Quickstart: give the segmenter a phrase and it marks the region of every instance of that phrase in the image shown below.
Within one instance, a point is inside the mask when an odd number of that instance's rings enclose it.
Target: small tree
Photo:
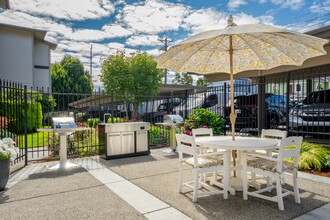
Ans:
[[[192,76],[186,73],[181,73],[183,74],[177,73],[176,73],[174,78],[173,80],[173,84],[186,85],[191,85],[193,84],[193,80]]]
[[[60,63],[53,64],[51,68],[52,88],[53,93],[69,93],[88,94],[92,94],[93,90],[93,86],[91,78],[87,71],[84,71],[84,67],[80,61],[81,60],[67,56],[62,59]],[[55,96],[58,103],[62,103],[65,105],[62,107],[66,108],[69,100],[61,94],[60,96]],[[82,98],[83,96],[76,95],[74,99],[70,101],[74,101]]]
[[[138,110],[138,105],[144,101],[144,96],[152,96],[157,94],[162,81],[161,81],[164,74],[162,70],[156,68],[156,63],[151,56],[145,53],[141,53],[139,52],[130,56],[126,56],[124,53],[119,51],[114,55],[110,55],[107,59],[103,61],[100,79],[103,83],[106,94],[113,94],[117,101],[125,102],[126,110],[126,116],[128,116],[128,110],[127,106],[131,103],[133,104],[133,115],[136,115]]]
[[[209,84],[202,78],[198,78],[196,82],[196,86],[206,86]]]

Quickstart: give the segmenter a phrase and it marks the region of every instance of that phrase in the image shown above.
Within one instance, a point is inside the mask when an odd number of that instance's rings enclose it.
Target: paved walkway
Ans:
[[[148,219],[192,219],[144,190],[122,177],[105,167],[100,163],[98,157],[76,159],[71,161],[78,164],[89,172],[93,176],[127,203]],[[25,167],[11,177],[7,185],[8,189],[21,181],[28,178],[28,176],[45,166],[52,166],[55,162],[50,163],[36,163]],[[302,220],[313,219],[317,220],[328,219],[328,213],[330,213],[330,204],[327,204],[314,210],[299,217],[295,218],[295,220]],[[300,173],[299,178],[305,178],[324,183],[330,184],[330,179],[309,174]]]
[[[185,220],[192,219],[180,212],[174,208],[155,197],[149,193],[113,172],[105,167],[99,163],[97,157],[92,157],[90,158],[84,158],[72,160],[71,162],[78,164],[85,169],[93,176],[113,192],[147,218],[150,219],[160,220],[163,219],[172,219]],[[29,175],[34,173],[42,167],[45,166],[52,167],[56,162],[52,162],[50,163],[36,163],[26,167],[21,170],[11,177],[7,184],[7,188],[11,187],[18,183],[18,182],[28,178]]]

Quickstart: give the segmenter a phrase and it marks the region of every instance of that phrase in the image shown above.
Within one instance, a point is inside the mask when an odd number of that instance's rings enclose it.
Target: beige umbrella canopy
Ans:
[[[301,66],[306,59],[327,54],[323,47],[329,41],[323,39],[263,24],[254,24],[237,26],[233,21],[232,15],[228,20],[228,25],[225,29],[214,30],[203,32],[187,39],[172,47],[167,51],[155,58],[158,68],[168,68],[177,72],[192,72],[202,74],[208,74],[216,72],[220,74],[230,74],[230,78],[231,112],[230,116],[232,131],[232,137],[235,141],[235,123],[236,117],[234,111],[234,92],[233,75],[244,71],[253,70],[266,70],[283,65],[292,65]]]

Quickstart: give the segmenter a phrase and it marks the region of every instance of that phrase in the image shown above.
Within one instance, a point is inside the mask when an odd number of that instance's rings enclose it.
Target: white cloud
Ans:
[[[102,26],[102,30],[90,29],[79,29],[74,31],[68,35],[66,37],[70,39],[84,41],[99,41],[105,39],[119,37],[125,37],[130,35],[133,33],[130,31],[125,29],[119,25],[113,24],[115,25],[107,25],[103,27]]]
[[[227,5],[228,9],[231,10],[235,10],[240,7],[240,6],[245,5],[248,3],[246,0],[229,0],[228,4]]]
[[[105,0],[11,0],[10,3],[11,9],[28,13],[40,15],[49,16],[61,19],[74,20],[95,19],[108,16],[113,13],[114,9],[115,9],[111,1]]]
[[[201,9],[196,11],[195,11],[188,16],[184,19],[184,23],[182,27],[188,30],[190,29],[193,33],[194,34],[204,31],[214,29],[218,29],[226,27],[227,23],[227,19],[229,16],[229,14],[224,13],[217,11],[214,9]]]
[[[324,14],[329,12],[330,10],[330,0],[325,0],[321,3],[317,2],[313,2],[312,6],[310,7],[310,11],[314,13]]]
[[[276,5],[280,5],[283,8],[291,8],[293,10],[298,10],[305,4],[305,0],[271,0],[272,3]]]
[[[213,9],[207,8],[209,9],[201,9],[196,11],[192,13],[184,19],[184,23],[182,27],[188,30],[192,30],[192,34],[196,34],[205,31],[215,29],[221,29],[226,27],[229,14],[224,12],[220,12]],[[266,16],[254,17],[250,15],[243,13],[238,14],[233,14],[234,22],[239,25],[249,24],[254,23],[258,23],[273,24],[273,16]]]
[[[126,5],[121,12],[116,16],[117,20],[122,22],[126,24],[130,28],[135,31],[139,32],[152,34],[172,30],[178,30],[182,22],[184,16],[187,15],[189,8],[181,4],[176,4],[158,0],[150,0],[143,3],[136,3],[132,5]]]
[[[264,4],[268,1],[266,0],[259,0],[259,1],[260,4]]]
[[[158,46],[163,44],[159,41],[159,39],[158,35],[134,35],[136,36],[132,36],[126,40],[126,44],[132,46],[146,46],[144,45],[153,46]]]
[[[155,57],[164,52],[165,51],[161,51],[158,49],[152,49],[150,50],[146,50],[147,53],[152,56]]]

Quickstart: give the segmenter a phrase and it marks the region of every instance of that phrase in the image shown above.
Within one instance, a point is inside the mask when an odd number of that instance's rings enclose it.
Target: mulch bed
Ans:
[[[311,171],[301,171],[304,172],[316,175],[330,178],[330,170],[321,172],[319,171],[309,170]]]

